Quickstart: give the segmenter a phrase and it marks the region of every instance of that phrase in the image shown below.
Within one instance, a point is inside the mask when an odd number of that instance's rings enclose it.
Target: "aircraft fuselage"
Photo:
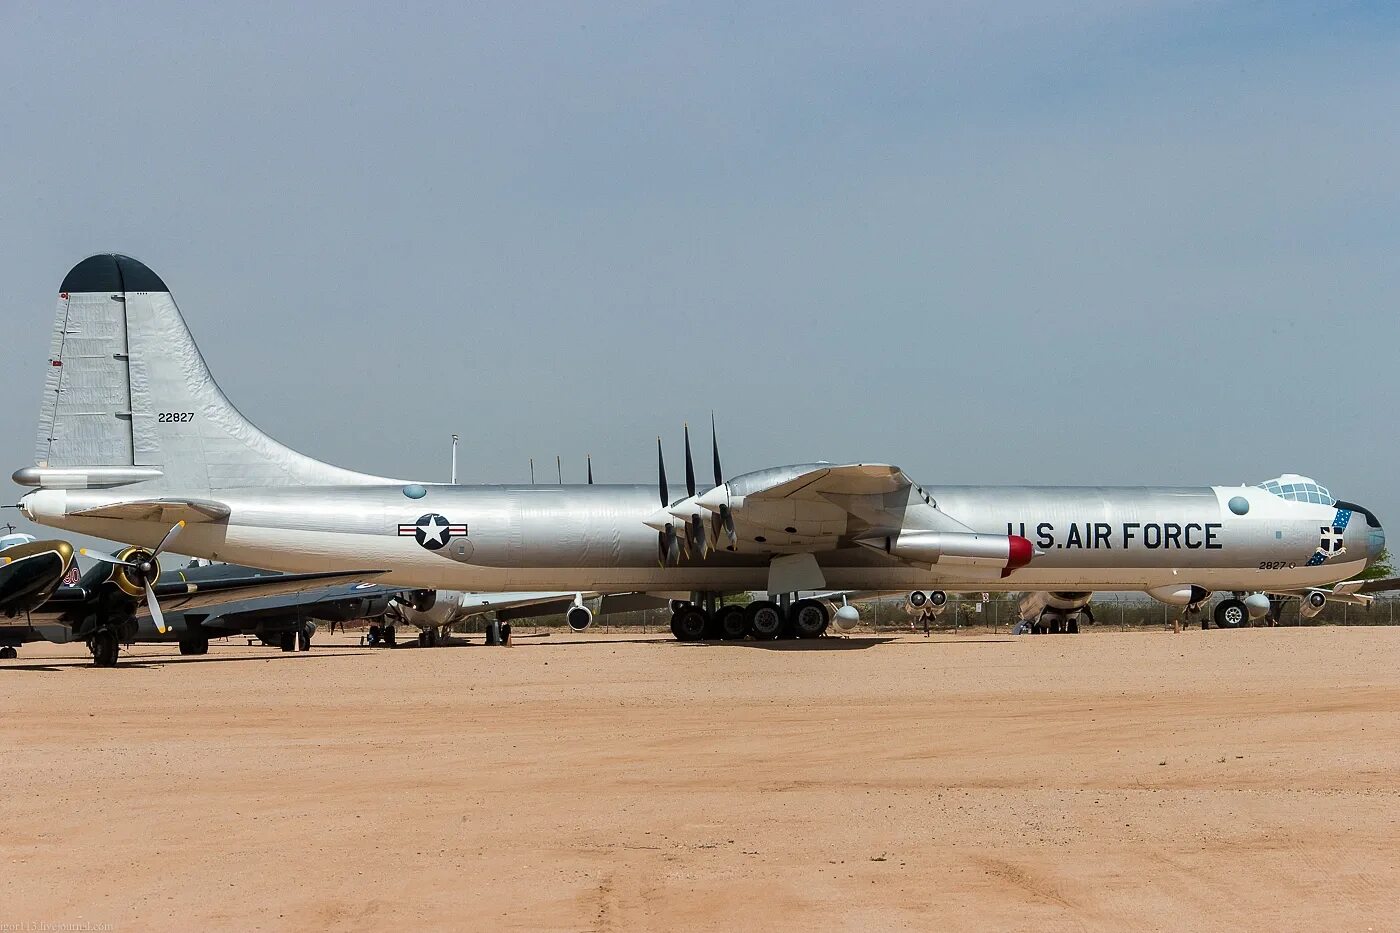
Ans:
[[[657,487],[638,485],[425,486],[421,498],[408,498],[406,486],[224,488],[213,494],[231,511],[227,520],[191,523],[180,537],[179,550],[193,555],[293,572],[335,569],[384,569],[389,585],[476,590],[733,591],[765,588],[774,545],[740,538],[731,552],[723,542],[706,557],[686,555],[674,566],[662,565],[655,531],[644,523],[657,509]],[[813,552],[830,588],[884,590],[936,585],[949,590],[1025,590],[1030,589],[1139,590],[1176,583],[1216,590],[1278,590],[1329,584],[1362,570],[1384,539],[1363,514],[1332,505],[1285,500],[1259,487],[947,487],[922,487],[940,510],[980,533],[1024,536],[1041,551],[1030,564],[1003,575],[985,567],[911,564],[848,541],[869,529],[852,529]],[[22,505],[33,520],[87,534],[151,547],[169,530],[165,522],[78,516],[71,513],[123,500],[120,490],[44,489],[26,495]]]

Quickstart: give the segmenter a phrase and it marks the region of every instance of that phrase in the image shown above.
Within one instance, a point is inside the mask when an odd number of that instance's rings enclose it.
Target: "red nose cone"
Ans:
[[[1035,554],[1032,544],[1027,538],[1017,535],[1010,535],[1009,539],[1008,560],[1006,566],[1007,571],[1023,567],[1030,562]]]

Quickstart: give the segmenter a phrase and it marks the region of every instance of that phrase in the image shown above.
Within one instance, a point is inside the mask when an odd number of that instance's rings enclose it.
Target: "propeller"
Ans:
[[[686,540],[687,550],[697,552],[702,560],[708,556],[709,540],[704,530],[703,521],[697,508],[686,521]],[[688,423],[684,423],[684,432],[687,499],[694,500],[696,493],[696,480],[688,427]]]
[[[168,531],[154,549],[149,552],[138,549],[128,553],[127,558],[117,557],[81,548],[80,554],[107,563],[127,568],[128,579],[142,587],[146,603],[158,632],[165,634],[168,629],[152,585],[153,580],[159,577],[159,557],[176,538],[187,523],[182,519]]]
[[[587,462],[587,485],[593,485],[594,483],[593,474],[591,464],[591,454],[586,456]]]
[[[726,535],[732,549],[737,542],[737,535],[732,512],[727,504],[720,504],[717,510],[712,514],[711,523],[713,540],[717,543],[722,530]],[[714,485],[718,488],[725,485],[718,446],[714,412],[711,416],[712,428],[712,453]]]
[[[667,521],[659,534],[658,543],[660,560],[663,565],[677,564],[680,559],[680,541],[673,522]],[[657,438],[659,482],[659,496],[661,508],[665,510],[669,505],[669,488],[666,477],[661,438]]]

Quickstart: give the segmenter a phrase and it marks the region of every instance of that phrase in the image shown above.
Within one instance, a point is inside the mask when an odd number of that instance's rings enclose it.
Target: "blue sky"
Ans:
[[[681,422],[718,413],[727,466],[735,470],[813,459],[895,461],[924,483],[1233,484],[1301,471],[1388,517],[1400,514],[1391,402],[1400,397],[1395,302],[1400,231],[1400,13],[1384,4],[1105,2],[889,4],[874,13],[840,5],[398,5],[393,9],[236,3],[214,11],[176,4],[6,6],[1,12],[0,211],[7,229],[0,449],[7,471],[29,463],[57,286],[69,266],[94,251],[121,250],[148,262],[170,285],[218,380],[242,410],[276,437],[323,459],[387,475],[446,478],[448,434],[461,432],[464,480],[523,481],[529,462],[564,455],[566,479],[580,479],[586,451],[600,479],[651,482],[654,436],[664,434],[679,476]]]

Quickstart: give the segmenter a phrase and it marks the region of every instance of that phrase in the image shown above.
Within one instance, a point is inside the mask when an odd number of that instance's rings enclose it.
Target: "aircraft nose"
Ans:
[[[1385,549],[1386,540],[1383,527],[1378,526],[1368,529],[1367,554],[1367,567],[1377,563]]]

